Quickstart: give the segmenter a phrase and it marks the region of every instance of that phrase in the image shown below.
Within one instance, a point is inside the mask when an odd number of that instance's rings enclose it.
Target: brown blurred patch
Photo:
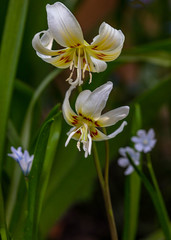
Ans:
[[[114,9],[117,5],[118,0],[106,0],[108,1],[102,0],[84,0],[77,12],[76,13],[76,17],[82,28],[84,33],[86,33],[92,30],[95,26],[101,24],[104,20],[105,22],[105,16],[113,12]]]

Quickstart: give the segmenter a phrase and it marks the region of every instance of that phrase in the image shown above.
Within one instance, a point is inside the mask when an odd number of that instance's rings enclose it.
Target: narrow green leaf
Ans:
[[[11,0],[9,3],[5,26],[2,41],[0,52],[0,104],[1,108],[0,123],[0,180],[1,178],[2,169],[3,163],[3,156],[4,146],[6,134],[7,121],[12,92],[13,87],[13,83],[15,76],[19,55],[23,33],[26,16],[28,5],[28,0],[22,1],[24,0]],[[1,229],[6,224],[4,218],[5,216],[3,208],[3,197],[1,193],[0,194],[1,201],[0,226]],[[4,235],[1,235],[1,238],[5,240]],[[1,185],[1,179],[0,182]]]
[[[39,219],[46,190],[49,179],[51,168],[53,162],[54,156],[59,138],[61,127],[61,119],[59,115],[59,105],[58,108],[57,115],[49,119],[45,122],[42,128],[36,145],[34,159],[32,169],[29,176],[28,202],[28,216],[27,218],[24,239],[28,240],[31,239],[37,239],[37,231]]]
[[[27,217],[25,232],[24,239],[27,240],[33,239],[34,224],[34,220],[36,216],[37,212],[38,204],[38,193],[37,191],[40,186],[40,177],[46,150],[46,148],[48,140],[50,128],[51,125],[53,120],[48,120],[44,125],[41,130],[39,137],[37,141],[35,149],[34,158],[32,169],[29,176],[29,180],[28,199],[28,219]]]
[[[42,209],[43,203],[47,188],[51,171],[52,166],[56,151],[60,135],[61,131],[61,125],[62,121],[60,113],[58,113],[54,118],[54,120],[51,126],[50,133],[46,149],[46,152],[43,165],[40,182],[41,182],[41,185],[39,199],[39,208],[37,209],[38,213],[37,226],[39,225],[39,222]]]
[[[30,136],[32,120],[33,112],[35,105],[37,101],[43,92],[50,83],[61,71],[60,69],[55,69],[55,70],[48,74],[41,83],[35,91],[29,105],[25,118],[23,125],[22,132],[22,142],[24,147],[27,148],[28,148]]]
[[[5,218],[4,207],[2,191],[1,186],[0,187],[0,239],[3,240],[8,240],[7,230],[6,228],[6,224],[4,220]]]
[[[0,176],[1,174],[1,170],[3,155],[4,144],[6,132],[7,120],[9,109],[12,92],[13,87],[13,83],[15,76],[19,55],[24,28],[26,16],[28,5],[28,0],[11,0],[9,4],[7,16],[2,41],[0,56],[0,104],[1,108],[0,125],[0,133],[1,131],[0,138]]]
[[[125,205],[125,209],[124,213],[125,213],[124,225],[123,236],[123,240],[134,240],[136,235],[138,219],[139,207],[140,191],[141,185],[141,181],[139,177],[136,172],[135,172],[128,176],[126,177],[125,188],[125,199],[124,197]],[[141,114],[140,107],[137,103],[134,108],[134,112],[132,120],[132,136],[136,134],[137,130],[141,128],[142,123],[141,122]]]
[[[118,61],[122,63],[131,62],[135,62],[140,61],[152,63],[158,65],[165,67],[170,67],[171,65],[171,53],[166,52],[162,51],[155,51],[157,52],[143,53],[128,53],[124,55],[121,56]]]

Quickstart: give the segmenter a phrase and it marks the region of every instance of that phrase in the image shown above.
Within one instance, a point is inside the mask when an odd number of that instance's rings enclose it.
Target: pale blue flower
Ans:
[[[139,165],[140,161],[139,162],[140,158],[140,153],[135,151],[133,151],[135,150],[129,147],[124,147],[126,148],[121,148],[120,147],[119,152],[121,156],[122,157],[118,159],[118,165],[125,168],[126,166],[126,169],[124,173],[125,175],[129,175],[130,174],[134,171],[134,167],[131,164],[128,158],[128,154],[130,158],[131,158],[135,165]]]
[[[131,139],[135,144],[135,149],[140,152],[144,152],[145,153],[150,152],[155,145],[157,140],[155,138],[155,133],[153,129],[151,129],[147,132],[147,134],[145,130],[138,130],[137,132],[137,136],[133,136]]]
[[[29,174],[31,169],[34,156],[35,155],[31,155],[31,157],[26,149],[23,154],[22,152],[22,148],[20,147],[17,148],[19,149],[15,149],[14,147],[11,147],[11,152],[13,152],[7,155],[11,157],[16,161],[17,161],[20,166],[20,167],[22,171],[25,176],[29,176],[27,175]]]

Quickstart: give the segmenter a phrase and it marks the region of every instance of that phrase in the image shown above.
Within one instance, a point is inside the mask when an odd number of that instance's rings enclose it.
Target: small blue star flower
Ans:
[[[145,130],[138,130],[137,132],[137,136],[133,136],[131,139],[135,144],[135,149],[140,152],[144,152],[145,153],[150,152],[155,145],[157,140],[155,138],[155,133],[153,129],[151,129],[147,132],[147,134]]]
[[[35,155],[31,155],[31,157],[26,149],[23,154],[22,152],[22,148],[20,147],[18,147],[18,149],[13,148],[15,147],[11,147],[11,152],[13,152],[7,155],[10,157],[11,157],[19,164],[22,171],[25,176],[28,176],[29,174],[31,169],[34,156]]]
[[[131,164],[127,156],[128,154],[130,158],[131,158],[135,165],[139,165],[140,161],[139,163],[140,157],[140,153],[135,151],[133,151],[135,150],[129,147],[124,147],[126,148],[121,148],[120,147],[119,152],[121,156],[122,157],[118,159],[118,165],[122,167],[127,167],[124,173],[125,175],[129,175],[130,174],[134,171],[134,167]]]

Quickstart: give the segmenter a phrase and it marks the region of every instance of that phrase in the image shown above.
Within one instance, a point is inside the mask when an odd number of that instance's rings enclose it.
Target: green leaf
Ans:
[[[37,239],[38,224],[42,208],[43,201],[48,183],[52,165],[58,142],[60,134],[61,126],[61,119],[59,115],[59,105],[58,107],[58,111],[56,115],[46,121],[43,126],[36,144],[34,159],[32,169],[29,176],[28,200],[28,215],[27,219],[26,224],[24,239]]]
[[[28,5],[28,0],[22,1],[24,0],[11,0],[9,3],[7,15],[6,20],[2,41],[0,52],[0,104],[1,108],[0,125],[0,166],[0,180],[1,178],[3,162],[3,155],[6,132],[7,122],[10,104],[12,94],[13,86],[19,55],[21,44],[26,16]],[[6,225],[4,217],[5,217],[3,206],[3,200],[2,191],[0,191],[0,197],[1,201],[0,214],[1,215],[0,220],[1,238],[3,239],[7,238],[5,235],[6,229],[3,227]],[[4,233],[2,236],[2,231]],[[1,184],[1,179],[0,182]]]
[[[46,153],[45,156],[40,180],[41,184],[39,200],[39,208],[37,209],[38,213],[38,217],[37,224],[39,224],[40,217],[42,209],[44,198],[47,191],[47,188],[51,171],[52,166],[56,151],[58,143],[60,137],[61,129],[61,124],[62,122],[61,115],[59,112],[54,118],[54,120],[51,126],[50,133],[46,149]]]
[[[125,204],[125,212],[124,210],[125,216],[124,222],[123,239],[126,240],[134,240],[136,235],[138,219],[139,208],[140,192],[141,185],[141,181],[139,177],[136,172],[135,172],[130,175],[126,177],[125,184],[125,196],[124,200]],[[141,122],[141,114],[140,107],[137,103],[134,108],[134,112],[132,122],[132,136],[136,134],[137,130],[141,128],[142,123]]]
[[[0,133],[1,131],[0,138],[0,176],[1,174],[1,170],[3,155],[4,144],[6,132],[7,121],[10,103],[15,75],[19,56],[24,27],[26,16],[28,5],[28,0],[22,1],[24,0],[11,0],[8,7],[8,11],[2,41],[0,56],[0,104],[1,108],[0,127]]]
[[[29,105],[25,118],[23,125],[22,132],[22,142],[24,147],[27,148],[28,148],[30,138],[31,128],[33,113],[34,108],[37,101],[40,97],[43,92],[54,78],[55,77],[62,71],[59,69],[55,69],[46,76],[38,87],[35,91]]]
[[[157,52],[143,53],[128,53],[124,55],[121,56],[118,61],[121,62],[125,63],[128,62],[135,62],[140,61],[152,63],[158,65],[165,67],[170,67],[171,65],[171,53],[169,53],[162,51],[155,51]]]
[[[28,197],[28,215],[26,223],[25,234],[24,239],[33,239],[33,234],[35,226],[35,220],[37,213],[36,207],[37,209],[39,203],[38,198],[38,190],[41,185],[39,185],[40,183],[40,177],[46,150],[46,148],[48,140],[50,128],[53,120],[49,120],[44,124],[42,128],[36,144],[32,169],[29,176],[29,180]]]

